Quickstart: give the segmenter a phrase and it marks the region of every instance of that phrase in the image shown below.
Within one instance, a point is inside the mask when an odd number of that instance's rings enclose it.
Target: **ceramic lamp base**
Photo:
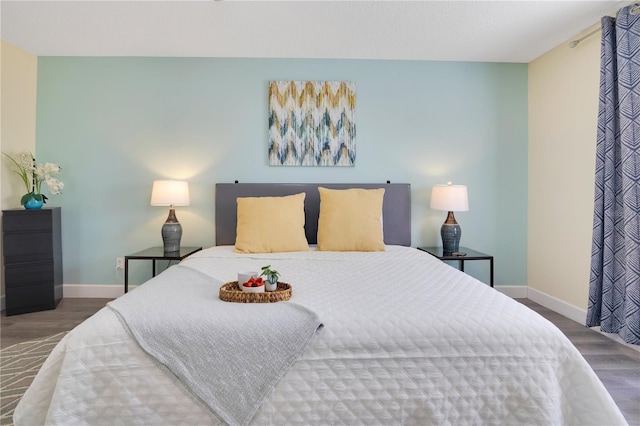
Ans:
[[[172,208],[166,221],[163,225],[161,233],[163,238],[164,250],[165,253],[172,253],[180,251],[180,242],[182,235],[182,226],[177,220],[174,209]]]
[[[441,228],[441,236],[443,244],[443,251],[445,256],[459,251],[459,245],[461,234],[461,227],[457,224],[450,224],[444,223]]]

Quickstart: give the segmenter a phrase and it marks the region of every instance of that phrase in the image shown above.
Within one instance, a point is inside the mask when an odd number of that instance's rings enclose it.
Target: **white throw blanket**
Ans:
[[[263,401],[292,364],[308,346],[315,332],[321,325],[319,317],[308,309],[291,302],[248,304],[223,302],[219,299],[218,292],[222,283],[194,269],[176,265],[139,288],[108,304],[117,314],[144,350],[164,365],[174,374],[221,419],[228,424],[248,424]]]

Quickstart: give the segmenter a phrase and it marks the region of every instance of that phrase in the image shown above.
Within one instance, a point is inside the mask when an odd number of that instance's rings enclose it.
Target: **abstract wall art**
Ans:
[[[269,138],[268,147],[269,165],[288,166],[354,166],[356,154],[356,129],[355,116],[356,96],[355,83],[342,81],[270,81],[268,94],[269,108]]]

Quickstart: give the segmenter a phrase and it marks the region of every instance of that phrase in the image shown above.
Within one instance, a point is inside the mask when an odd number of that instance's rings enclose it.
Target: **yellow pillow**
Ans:
[[[308,251],[309,247],[306,239],[304,227],[305,221],[304,206],[305,192],[289,196],[277,197],[237,197],[237,222],[235,251],[241,253],[263,253],[301,251]]]
[[[384,192],[383,188],[370,190],[360,189],[335,190],[319,187],[320,199],[320,211],[317,236],[318,250],[323,251],[385,251],[381,221]]]

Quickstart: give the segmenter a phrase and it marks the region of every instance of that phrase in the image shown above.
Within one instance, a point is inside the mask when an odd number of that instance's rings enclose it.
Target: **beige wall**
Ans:
[[[0,151],[8,153],[14,153],[26,150],[35,151],[36,99],[37,75],[37,57],[26,52],[4,41],[1,40],[0,52]],[[3,158],[0,162],[0,208],[5,209],[16,208],[20,207],[20,198],[26,192],[21,180],[7,168],[7,161]],[[4,268],[2,267],[1,275],[2,279],[1,291],[4,296]],[[0,243],[0,260],[2,257],[2,247]]]
[[[588,297],[593,208],[595,153],[597,122],[599,74],[600,36],[598,32],[572,49],[565,43],[529,64],[529,151],[528,220],[528,288],[545,294],[582,310],[586,310]]]

